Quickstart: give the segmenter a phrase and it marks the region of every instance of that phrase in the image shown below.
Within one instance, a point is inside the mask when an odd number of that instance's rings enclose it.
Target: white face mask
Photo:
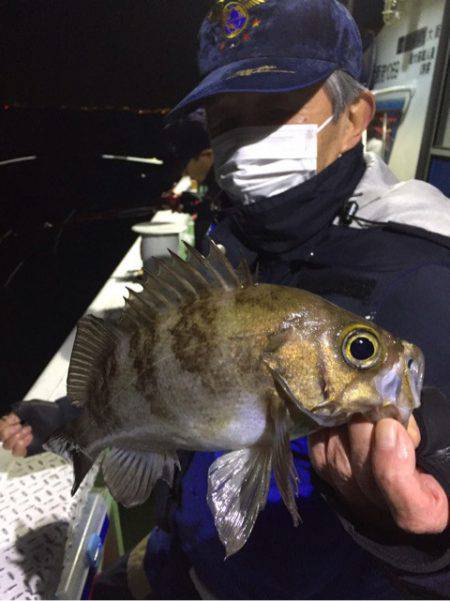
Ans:
[[[259,199],[277,195],[310,179],[317,174],[317,135],[333,120],[331,115],[320,127],[315,124],[290,124],[281,126],[276,129],[271,126],[244,127],[229,131],[211,140],[214,153],[216,180],[220,187],[232,197],[239,200],[244,204],[251,204]]]

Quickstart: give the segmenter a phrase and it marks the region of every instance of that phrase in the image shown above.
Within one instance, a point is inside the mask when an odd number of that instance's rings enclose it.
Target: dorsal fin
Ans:
[[[141,294],[129,289],[129,295],[117,329],[108,325],[94,316],[83,317],[79,322],[70,364],[67,385],[68,393],[74,403],[83,407],[90,395],[91,387],[96,385],[104,373],[105,362],[114,355],[115,346],[126,329],[127,322],[135,327],[153,327],[155,320],[160,314],[211,295],[235,290],[253,285],[249,267],[242,263],[237,272],[214,242],[210,241],[210,252],[207,258],[188,245],[188,257],[186,262],[172,252],[169,260],[159,260],[155,261],[156,271],[148,273]]]
[[[180,300],[185,299],[196,300],[199,296],[198,292],[192,284],[188,282],[186,278],[181,274],[178,271],[173,261],[169,263],[156,259],[154,259],[157,270],[159,280],[171,286],[177,293]]]
[[[238,278],[230,284],[226,277],[223,276],[220,269],[217,269],[216,260],[217,256],[214,252],[214,248],[221,255],[222,261],[228,263],[223,254],[219,251],[214,243],[210,243],[210,253],[207,259],[198,251],[187,243],[184,242],[188,252],[188,257],[187,262],[191,264],[207,280],[211,288],[220,288],[224,290],[229,290],[238,287],[239,283]]]
[[[209,264],[221,277],[227,288],[239,288],[241,284],[240,278],[232,266],[226,258],[225,254],[215,243],[211,241],[209,254],[207,260]]]
[[[182,259],[176,254],[169,250],[172,260],[171,268],[177,270],[181,277],[183,277],[194,289],[197,293],[202,290],[209,288],[208,280],[194,267],[189,262]]]
[[[171,252],[173,258],[177,258],[179,263],[185,271],[187,277],[193,270],[208,284],[209,289],[214,288],[220,288],[223,290],[230,290],[253,285],[253,281],[247,264],[243,261],[236,271],[227,259],[225,254],[213,240],[209,240],[209,253],[206,258],[195,249],[185,242],[184,243],[188,251],[188,257],[186,262],[184,262]]]
[[[143,289],[141,293],[130,292],[124,317],[129,317],[135,324],[142,317],[150,322],[158,315],[181,305],[193,302],[200,298],[204,298],[218,291],[229,291],[243,287],[251,286],[253,282],[248,266],[242,263],[237,271],[232,266],[226,258],[224,254],[214,242],[210,240],[210,251],[208,257],[204,257],[196,249],[185,243],[188,253],[186,262],[170,251],[170,259],[154,259],[154,269],[146,272],[147,278],[143,285]]]
[[[103,360],[113,353],[117,340],[117,334],[101,320],[90,315],[81,319],[78,323],[76,336],[70,362],[67,384],[68,394],[74,404],[82,407],[89,397],[89,386],[101,371]]]

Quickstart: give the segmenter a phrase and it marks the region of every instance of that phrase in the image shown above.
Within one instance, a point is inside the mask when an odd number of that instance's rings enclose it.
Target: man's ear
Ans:
[[[367,90],[347,109],[347,116],[344,136],[343,134],[342,144],[340,152],[343,153],[355,147],[361,141],[362,135],[372,120],[374,116],[376,108],[376,103],[374,94]]]

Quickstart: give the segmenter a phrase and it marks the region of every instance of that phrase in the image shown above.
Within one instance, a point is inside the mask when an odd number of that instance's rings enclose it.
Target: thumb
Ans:
[[[416,468],[416,460],[414,444],[407,432],[398,422],[392,419],[382,419],[376,426],[374,436],[374,443],[372,455],[372,466],[374,477],[388,504],[391,513],[398,526],[407,531],[418,534],[442,532],[447,527],[449,516],[449,505],[447,496],[441,486],[432,476],[419,472]]]

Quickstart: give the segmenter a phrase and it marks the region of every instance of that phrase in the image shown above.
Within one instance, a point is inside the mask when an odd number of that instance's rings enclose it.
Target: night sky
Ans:
[[[198,81],[196,65],[197,35],[199,27],[214,0],[0,0],[0,103],[18,103],[36,106],[56,107],[61,105],[80,106],[161,108],[175,105]],[[381,12],[384,0],[352,0],[355,17],[360,25],[377,30],[382,25]],[[348,6],[350,0],[340,0]]]
[[[195,60],[198,28],[210,5],[210,0],[3,0],[0,4],[0,63],[2,75],[0,83],[0,101],[4,103],[25,103],[40,106],[82,105],[148,107],[154,108],[174,105],[197,82],[197,74]]]

